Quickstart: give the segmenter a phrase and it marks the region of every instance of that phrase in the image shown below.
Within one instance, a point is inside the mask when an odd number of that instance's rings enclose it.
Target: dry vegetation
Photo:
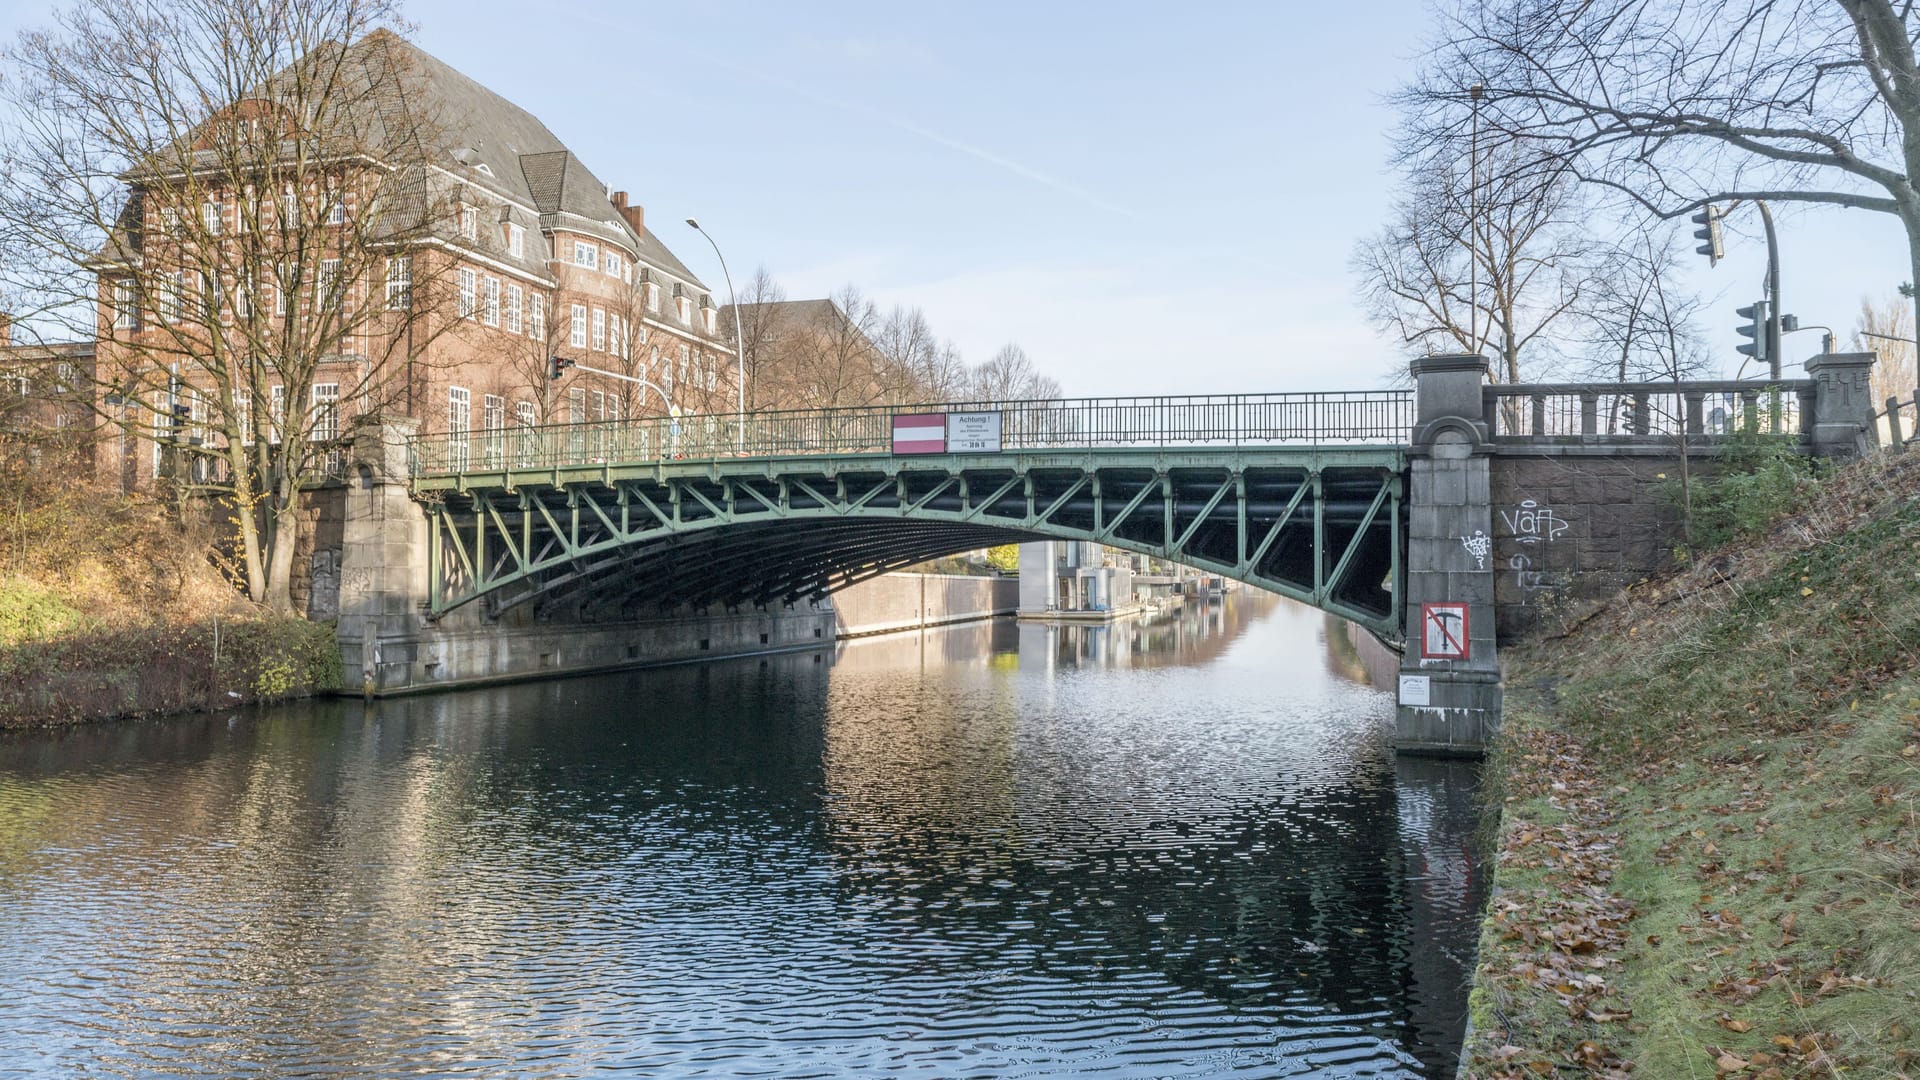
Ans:
[[[1860,464],[1831,476],[1798,510],[1671,578],[1642,585],[1565,637],[1510,656],[1507,732],[1492,768],[1504,786],[1496,898],[1484,929],[1466,1076],[1493,1078],[1573,1073],[1662,1077],[1920,1076],[1920,453]]]
[[[168,712],[301,694],[338,685],[338,661],[330,626],[265,613],[245,601],[205,554],[215,549],[215,527],[194,510],[74,484],[72,470],[19,457],[0,468],[0,727],[50,724],[117,716]]]

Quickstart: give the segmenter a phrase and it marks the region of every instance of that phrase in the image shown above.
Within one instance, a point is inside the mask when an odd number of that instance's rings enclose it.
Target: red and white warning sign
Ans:
[[[917,454],[944,453],[946,449],[946,414],[902,414],[893,416],[891,445],[893,454]]]
[[[1421,604],[1421,659],[1464,660],[1469,658],[1469,637],[1468,604],[1463,602],[1435,602]]]

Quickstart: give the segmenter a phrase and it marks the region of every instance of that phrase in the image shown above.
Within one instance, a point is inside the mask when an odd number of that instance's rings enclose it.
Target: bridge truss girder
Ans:
[[[415,482],[431,518],[431,608],[435,616],[479,600],[495,615],[530,604],[537,618],[568,608],[585,617],[612,617],[650,607],[793,604],[926,559],[1000,543],[1044,539],[1092,541],[1184,564],[1281,593],[1398,638],[1403,545],[1402,464],[1398,450],[1222,449],[1218,450],[1015,454],[917,458],[861,455],[836,460],[752,459],[615,467],[605,463],[533,472],[480,472]]]

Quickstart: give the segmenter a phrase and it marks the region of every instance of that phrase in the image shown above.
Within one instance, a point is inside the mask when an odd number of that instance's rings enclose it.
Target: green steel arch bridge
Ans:
[[[649,607],[790,605],[927,559],[1002,543],[1043,539],[1090,541],[1170,560],[1278,592],[1397,638],[1404,632],[1395,596],[1404,596],[1403,478],[1415,407],[1412,390],[965,403],[718,415],[488,429],[416,436],[409,443],[410,485],[430,519],[428,608],[434,617],[474,603],[496,616],[519,605],[607,618]]]

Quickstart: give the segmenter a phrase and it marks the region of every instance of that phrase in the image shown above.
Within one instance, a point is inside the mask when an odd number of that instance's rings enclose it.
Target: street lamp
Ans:
[[[744,404],[745,398],[744,339],[741,327],[739,303],[725,259],[713,238],[699,224],[695,218],[685,219],[687,224],[709,241],[722,267],[724,277],[728,285],[730,303],[736,328],[735,345],[737,365],[736,443],[738,448],[744,445]]]

